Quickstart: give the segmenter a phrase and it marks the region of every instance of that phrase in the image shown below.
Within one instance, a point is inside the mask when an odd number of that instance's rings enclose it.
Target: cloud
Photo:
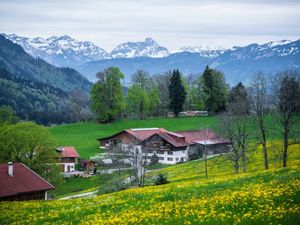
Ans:
[[[152,37],[162,44],[171,49],[175,49],[183,45],[191,45],[204,44],[229,46],[280,39],[299,38],[300,24],[300,5],[298,1],[273,1],[269,0],[265,1],[256,0],[252,1],[234,0],[223,1],[171,0],[100,0],[50,0],[46,1],[30,0],[0,0],[0,28],[1,32],[14,33],[27,36],[46,36],[58,34],[67,34],[81,40],[90,40],[102,47],[109,50],[119,43],[125,41],[135,41],[148,37]]]

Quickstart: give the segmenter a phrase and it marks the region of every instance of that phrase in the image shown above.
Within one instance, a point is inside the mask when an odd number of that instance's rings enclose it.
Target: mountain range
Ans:
[[[95,81],[95,74],[100,71],[110,66],[118,66],[125,75],[125,84],[129,84],[131,75],[138,69],[146,70],[152,74],[159,73],[178,68],[186,75],[191,74],[198,74],[202,72],[207,65],[223,71],[228,82],[232,85],[240,81],[247,83],[257,71],[263,71],[269,73],[275,73],[282,70],[289,69],[300,69],[300,40],[294,41],[290,41],[286,40],[269,42],[261,45],[256,43],[241,47],[237,46],[227,49],[223,47],[189,46],[180,47],[177,52],[171,52],[165,47],[161,46],[151,38],[147,38],[143,41],[122,43],[110,52],[108,52],[92,43],[87,41],[78,41],[66,35],[62,36],[55,36],[47,38],[31,38],[21,37],[14,34],[2,34],[7,38],[23,47],[25,51],[34,57],[39,57],[56,66],[67,66],[75,68],[84,75],[91,81]]]

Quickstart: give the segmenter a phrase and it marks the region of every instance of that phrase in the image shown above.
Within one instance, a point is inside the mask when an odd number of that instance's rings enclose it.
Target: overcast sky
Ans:
[[[88,40],[107,50],[111,49],[121,42],[142,40],[147,37],[152,37],[160,44],[173,51],[184,45],[221,45],[227,47],[235,45],[244,45],[255,42],[261,43],[273,40],[289,39],[296,40],[300,38],[300,0],[269,0],[265,1],[219,0],[118,0],[0,0],[0,32],[13,33],[23,36],[34,37],[38,36],[45,37],[66,34],[80,40]]]

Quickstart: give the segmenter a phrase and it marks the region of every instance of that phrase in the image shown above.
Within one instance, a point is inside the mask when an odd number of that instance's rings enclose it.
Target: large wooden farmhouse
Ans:
[[[102,148],[108,149],[112,146],[119,145],[126,148],[130,143],[142,149],[144,155],[150,159],[155,154],[159,158],[159,163],[168,164],[173,164],[186,161],[192,159],[202,157],[204,149],[206,150],[208,154],[214,154],[226,152],[230,143],[229,141],[220,137],[212,131],[208,130],[183,131],[171,132],[161,128],[140,128],[136,129],[127,129],[111,136],[103,138],[99,138],[100,146]]]
[[[43,199],[47,200],[47,191],[56,188],[49,183],[43,178],[37,174],[25,165],[22,163],[11,163],[11,162],[7,164],[0,164],[0,201],[11,201],[32,200]]]

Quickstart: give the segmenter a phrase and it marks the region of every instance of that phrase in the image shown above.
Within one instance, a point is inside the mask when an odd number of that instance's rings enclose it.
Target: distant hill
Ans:
[[[78,120],[82,116],[82,112],[77,111],[79,106],[81,110],[88,111],[88,97],[91,86],[91,84],[85,77],[75,70],[70,68],[58,68],[50,64],[39,58],[35,59],[24,51],[21,46],[15,44],[0,34],[0,82],[1,88],[0,105],[8,105],[13,107],[19,117],[23,119],[35,120],[39,123],[46,124],[54,123],[71,122]]]
[[[274,73],[288,69],[300,69],[300,40],[294,42],[282,41],[277,43],[271,42],[261,45],[253,44],[243,47],[237,47],[227,50],[215,57],[209,57],[198,52],[182,52],[173,54],[166,57],[158,58],[141,57],[135,58],[110,59],[91,62],[85,64],[79,67],[79,71],[84,74],[88,79],[93,80],[97,71],[100,71],[109,66],[118,66],[126,76],[126,82],[128,83],[132,74],[138,69],[143,69],[148,71],[153,74],[158,73],[177,68],[186,75],[198,73],[202,73],[206,65],[209,65],[224,72],[226,79],[229,84],[233,85],[241,81],[247,83],[253,76],[256,71],[263,71],[269,73]]]
[[[85,64],[77,69],[84,74],[90,80],[95,80],[95,74],[99,71],[101,71],[108,67],[113,66],[118,66],[125,75],[125,83],[128,84],[131,76],[136,70],[141,69],[148,71],[152,74],[163,72],[173,69],[177,68],[186,75],[190,73],[197,73],[202,72],[202,70],[211,60],[207,58],[195,53],[185,52],[183,53],[176,53],[169,56],[168,57],[158,58],[141,57],[135,58],[120,58],[104,60],[90,62]]]

